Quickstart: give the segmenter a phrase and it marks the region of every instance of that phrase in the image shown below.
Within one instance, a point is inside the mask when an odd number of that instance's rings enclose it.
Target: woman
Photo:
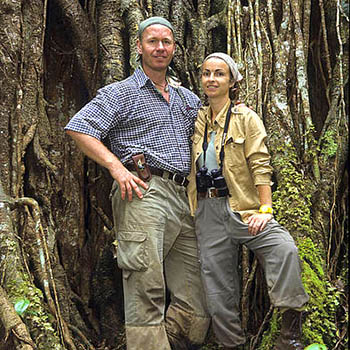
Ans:
[[[193,137],[193,149],[192,170],[188,192],[192,212],[195,216],[201,264],[201,273],[206,292],[209,311],[212,317],[213,329],[219,342],[227,349],[237,349],[246,342],[239,318],[240,282],[237,270],[238,245],[243,244],[256,254],[264,269],[270,298],[273,305],[283,311],[281,332],[276,344],[275,350],[300,350],[304,348],[300,341],[302,308],[309,299],[301,282],[300,262],[296,246],[290,234],[273,219],[273,213],[271,195],[271,179],[272,171],[269,154],[265,144],[266,132],[262,121],[257,114],[243,104],[235,104],[234,95],[237,83],[242,77],[231,57],[223,53],[215,53],[208,56],[203,62],[201,80],[203,89],[209,101],[209,107],[200,108]]]

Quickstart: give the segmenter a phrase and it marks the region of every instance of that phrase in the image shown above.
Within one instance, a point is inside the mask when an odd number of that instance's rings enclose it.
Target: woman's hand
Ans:
[[[248,220],[248,233],[254,236],[263,231],[267,224],[273,217],[273,215],[268,213],[264,214],[260,213],[259,213],[252,215]]]

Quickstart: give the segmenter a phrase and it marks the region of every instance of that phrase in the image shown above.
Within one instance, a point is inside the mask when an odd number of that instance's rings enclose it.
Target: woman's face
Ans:
[[[201,81],[204,92],[209,98],[224,97],[229,97],[229,89],[235,84],[231,77],[230,72],[229,66],[222,59],[213,57],[204,62],[202,66],[202,70]]]

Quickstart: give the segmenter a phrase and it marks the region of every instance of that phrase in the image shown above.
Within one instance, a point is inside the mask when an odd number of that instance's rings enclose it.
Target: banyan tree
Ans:
[[[201,62],[206,55],[215,51],[227,52],[235,59],[244,78],[240,88],[240,100],[256,111],[263,120],[268,132],[268,145],[275,171],[273,199],[277,220],[290,231],[297,243],[303,266],[303,280],[310,297],[303,330],[305,343],[324,343],[329,350],[345,349],[348,342],[347,325],[348,317],[347,242],[348,216],[349,66],[349,1],[343,0],[0,0],[0,327],[0,350],[32,350],[125,349],[123,325],[123,300],[121,275],[113,255],[112,244],[114,236],[109,196],[112,181],[108,172],[84,156],[62,130],[69,120],[103,85],[126,78],[136,67],[136,43],[138,23],[151,15],[164,16],[174,24],[177,48],[172,67],[184,86],[193,90],[206,103],[199,83]],[[281,316],[270,305],[262,270],[254,256],[243,247],[240,257],[242,323],[249,339],[247,349],[272,350]],[[205,349],[217,349],[213,335],[210,331]]]

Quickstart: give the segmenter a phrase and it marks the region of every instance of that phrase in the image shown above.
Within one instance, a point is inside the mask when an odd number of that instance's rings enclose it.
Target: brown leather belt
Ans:
[[[198,195],[198,199],[213,198],[224,197],[227,195],[220,195],[218,189],[216,188],[210,188],[205,192],[199,192]]]
[[[165,179],[169,179],[182,186],[187,187],[187,186],[189,182],[186,177],[184,177],[176,173],[171,173],[167,171],[149,166],[150,171],[152,175],[159,176]],[[123,165],[130,171],[135,171],[134,165],[129,163]]]

